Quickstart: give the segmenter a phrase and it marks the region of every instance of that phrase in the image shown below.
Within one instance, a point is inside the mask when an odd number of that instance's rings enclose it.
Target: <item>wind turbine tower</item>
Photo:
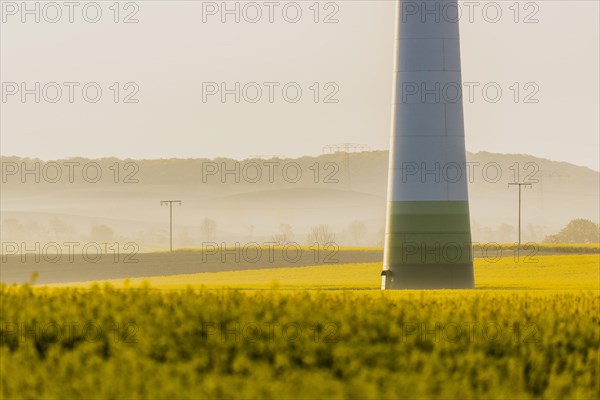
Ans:
[[[408,1],[398,0],[396,10],[396,28],[393,108],[389,164],[387,217],[382,280],[382,289],[472,288],[474,285],[463,115],[459,28],[459,8],[456,0],[434,0]]]

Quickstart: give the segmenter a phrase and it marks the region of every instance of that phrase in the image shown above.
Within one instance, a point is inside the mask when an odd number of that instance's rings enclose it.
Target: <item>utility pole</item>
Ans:
[[[513,185],[518,186],[519,191],[518,202],[518,249],[520,249],[521,245],[521,193],[521,189],[523,186],[528,187],[526,186],[532,187],[532,183],[530,183],[513,182],[508,184],[509,186]]]
[[[166,200],[164,201],[160,201],[161,206],[164,205],[169,205],[170,215],[170,250],[172,253],[173,249],[172,243],[173,245],[172,236],[172,207],[173,203],[176,203],[180,205],[183,203],[179,200]]]

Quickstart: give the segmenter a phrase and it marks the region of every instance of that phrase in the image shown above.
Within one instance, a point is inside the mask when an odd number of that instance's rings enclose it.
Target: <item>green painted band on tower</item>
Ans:
[[[388,233],[470,233],[469,205],[467,201],[394,201],[390,203],[390,228]]]
[[[396,201],[390,203],[390,224],[387,237],[388,260],[391,265],[410,264],[468,263],[472,260],[469,209],[468,202],[464,201]]]
[[[387,239],[391,241],[388,250],[389,265],[413,264],[457,264],[470,263],[472,259],[472,253],[470,239],[470,235],[466,234],[458,235],[413,235],[407,234],[395,235],[391,234]]]
[[[416,201],[390,201],[390,212],[392,215],[396,214],[401,215],[399,214],[438,215],[469,215],[469,206],[468,201],[457,201],[439,200],[431,201],[420,200]]]

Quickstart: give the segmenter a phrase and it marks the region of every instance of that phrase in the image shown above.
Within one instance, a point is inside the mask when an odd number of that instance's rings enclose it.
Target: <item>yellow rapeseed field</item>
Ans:
[[[328,265],[169,276],[46,287],[0,285],[0,397],[5,398],[148,398],[165,399],[228,398],[260,399],[307,398],[381,399],[414,398],[517,399],[599,399],[600,298],[598,254],[539,257],[525,261],[512,258],[476,259],[476,290],[378,291],[380,263]]]
[[[212,288],[220,287],[258,289],[277,287],[283,289],[314,289],[321,288],[344,289],[380,289],[380,281],[381,263],[362,263],[360,264],[343,264],[234,271],[140,278],[106,281],[117,287],[138,286],[145,282],[158,289],[178,289],[207,287]],[[498,289],[563,290],[580,289],[599,290],[600,254],[586,254],[580,255],[543,256],[522,257],[515,260],[515,257],[487,258],[475,258],[475,277],[477,289]],[[85,283],[73,283],[68,286],[90,286]]]

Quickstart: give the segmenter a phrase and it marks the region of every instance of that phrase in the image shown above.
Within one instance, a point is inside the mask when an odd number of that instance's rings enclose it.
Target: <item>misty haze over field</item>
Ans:
[[[211,159],[162,159],[158,160],[82,159],[57,160],[51,162],[2,156],[2,242],[71,241],[136,242],[142,251],[169,248],[169,208],[160,205],[160,200],[182,200],[182,205],[173,205],[173,227],[174,247],[201,247],[202,242],[234,243],[286,241],[308,244],[311,228],[325,224],[338,245],[360,245],[379,246],[383,243],[386,201],[388,154],[387,150],[355,153],[337,153],[294,159],[267,159],[253,158],[241,161],[225,158]],[[480,152],[467,154],[469,167],[464,169],[471,181],[469,188],[473,242],[516,242],[518,190],[506,184],[513,181],[531,182],[533,187],[523,189],[523,241],[542,241],[546,235],[555,233],[573,218],[599,219],[597,204],[599,173],[584,167],[522,155],[506,155]],[[412,171],[423,179],[452,179],[456,172],[450,168],[426,166],[424,171]]]

